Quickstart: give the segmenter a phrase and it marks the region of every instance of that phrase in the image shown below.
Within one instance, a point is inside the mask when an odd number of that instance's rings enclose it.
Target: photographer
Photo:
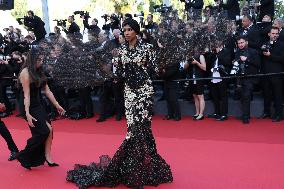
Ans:
[[[67,30],[66,26],[62,26],[65,33],[68,34],[73,34],[80,33],[80,29],[79,27],[75,22],[74,16],[73,15],[68,17],[68,21],[70,24],[70,25]]]
[[[151,14],[150,13],[147,17],[147,25],[145,25],[145,29],[149,31],[151,31],[148,33],[152,33],[152,31],[159,29],[158,28],[157,22],[156,24],[153,20],[153,15]]]
[[[214,118],[219,121],[224,121],[228,119],[227,115],[228,113],[228,91],[227,93],[228,85],[228,81],[225,79],[212,79],[210,85],[212,96],[214,108],[214,114],[208,115],[209,118]],[[227,75],[228,74],[231,67],[231,59],[232,61],[231,53],[230,49],[225,46],[224,45],[222,41],[218,41],[217,47],[214,51],[214,54],[212,58],[207,64],[209,70],[211,71],[212,77],[223,77]]]
[[[92,23],[90,26],[88,22],[89,17],[83,17],[83,20],[84,28],[87,28],[89,33],[90,32],[91,32],[97,35],[98,36],[101,30],[97,25],[98,23],[98,21],[95,17],[92,21]]]
[[[111,30],[112,31],[115,29],[120,29],[120,21],[118,17],[119,16],[117,16],[114,14],[113,14],[110,16],[106,14],[102,15],[104,16],[100,16],[105,20],[105,23],[102,28],[102,30],[109,31]],[[109,18],[109,22],[108,24],[108,20]]]
[[[29,12],[28,10],[28,17],[24,17],[24,25],[28,27],[28,30],[33,31],[36,37],[36,40],[39,41],[42,39],[44,39],[46,34],[46,31],[44,27],[45,23],[41,20],[41,18],[35,15],[34,16],[34,12],[30,10]]]
[[[262,46],[263,60],[263,73],[276,73],[284,71],[283,67],[284,53],[283,55],[284,44],[278,40],[279,33],[279,29],[273,26],[268,34],[270,39]],[[279,122],[282,118],[282,114],[283,110],[282,105],[283,99],[282,80],[281,76],[276,76],[270,77],[264,79],[264,112],[261,118],[266,118],[271,117],[271,113],[270,109],[272,100],[272,96],[274,101],[275,113],[272,119],[273,122]]]
[[[235,60],[234,65],[232,71],[236,68],[237,68],[236,72],[233,72],[235,74],[246,75],[250,75],[257,74],[259,69],[260,63],[260,57],[257,50],[248,47],[249,43],[246,37],[242,36],[241,36],[237,38],[237,44],[238,48],[235,54]],[[247,79],[243,79],[240,81],[241,89],[241,95],[242,117],[242,121],[245,125],[249,123],[250,115],[250,102],[253,90],[253,86],[258,81],[254,78],[245,78]]]
[[[12,105],[9,100],[7,94],[6,89],[7,91],[7,87],[11,86],[13,83],[12,78],[13,80],[14,72],[13,67],[10,65],[11,57],[6,57],[6,59],[4,60],[0,60],[0,73],[1,77],[0,84],[0,93],[2,97],[2,100],[6,107],[6,111],[1,114],[1,117],[5,117],[11,115],[12,113]]]

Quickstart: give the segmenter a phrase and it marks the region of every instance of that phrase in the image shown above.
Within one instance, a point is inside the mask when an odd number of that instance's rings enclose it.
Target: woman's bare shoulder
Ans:
[[[25,79],[29,79],[29,73],[27,68],[23,68],[25,69],[22,69],[19,75],[20,80]]]

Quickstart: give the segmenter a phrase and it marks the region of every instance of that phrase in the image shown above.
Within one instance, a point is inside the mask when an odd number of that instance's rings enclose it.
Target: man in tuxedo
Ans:
[[[284,71],[283,67],[284,63],[283,64],[284,56],[283,51],[284,47],[284,43],[278,40],[279,33],[279,29],[276,27],[272,27],[268,35],[270,39],[262,46],[263,58],[263,73],[276,73]],[[283,111],[282,105],[283,99],[283,91],[282,87],[283,85],[281,76],[275,76],[271,77],[265,78],[264,83],[264,112],[261,118],[271,117],[271,111],[270,111],[272,99],[273,96],[275,110],[275,114],[272,118],[272,122],[278,122],[282,119]]]
[[[239,74],[246,75],[252,75],[257,74],[261,63],[260,58],[258,51],[252,48],[249,48],[249,42],[246,37],[242,36],[241,36],[237,38],[237,43],[238,49],[235,54],[235,58],[236,62],[234,62],[234,66],[238,64],[239,71],[240,69]],[[241,96],[242,116],[242,120],[244,124],[248,124],[249,123],[250,115],[250,102],[253,90],[253,88],[254,84],[258,82],[255,78],[247,78],[241,80]]]
[[[19,151],[16,145],[13,140],[11,135],[9,131],[5,125],[3,121],[2,122],[0,117],[0,134],[5,140],[8,146],[8,148],[11,152],[10,156],[8,160],[9,161],[15,160],[16,159],[16,155]],[[5,111],[5,106],[2,102],[1,104],[1,96],[0,99],[0,112]]]
[[[242,27],[240,30],[239,35],[244,36],[248,41],[248,47],[260,51],[261,44],[260,41],[261,37],[260,32],[257,26],[253,24],[253,20],[251,16],[247,15],[244,15],[242,19]]]

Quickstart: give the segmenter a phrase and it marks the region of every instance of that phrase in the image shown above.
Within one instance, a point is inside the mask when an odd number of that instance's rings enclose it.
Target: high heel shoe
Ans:
[[[49,167],[53,167],[58,166],[60,165],[56,163],[51,163],[46,160],[47,163]]]

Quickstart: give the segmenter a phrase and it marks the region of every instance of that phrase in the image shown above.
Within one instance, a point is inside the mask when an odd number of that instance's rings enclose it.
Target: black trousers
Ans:
[[[241,81],[241,99],[242,113],[242,117],[245,118],[249,119],[250,117],[250,103],[253,90],[253,88],[254,82],[253,82],[250,80],[245,80]]]
[[[0,82],[0,91],[2,98],[2,100],[6,107],[6,112],[11,112],[12,110],[12,105],[9,100],[6,92],[7,88],[8,87],[12,85],[12,82],[8,81],[2,81],[4,82]]]
[[[94,110],[93,109],[93,104],[91,96],[91,88],[89,87],[84,87],[86,88],[79,89],[79,96],[81,107],[81,112],[84,116],[85,115],[93,114]]]
[[[210,83],[211,89],[212,98],[214,106],[215,114],[223,116],[227,116],[228,112],[228,101],[227,86],[227,82],[223,80],[221,82],[217,83]]]
[[[165,81],[164,84],[164,88],[165,98],[167,103],[168,115],[170,117],[176,118],[180,118],[181,117],[181,113],[179,104],[178,100],[179,96],[179,83],[175,81]]]
[[[101,93],[99,98],[100,104],[100,117],[103,118],[111,117],[112,116],[114,112],[113,103],[113,92],[112,88],[113,86],[113,82],[111,81],[105,81],[103,85],[101,87]]]
[[[18,149],[14,141],[13,140],[11,135],[9,131],[5,125],[4,122],[3,123],[0,119],[0,133],[2,137],[3,137],[7,144],[8,145],[8,149],[12,152],[18,152]]]
[[[271,105],[272,101],[274,101],[275,115],[275,116],[279,116],[282,117],[283,111],[282,103],[283,103],[283,88],[282,78],[276,77],[272,78],[267,78],[263,81],[264,89],[264,113],[271,114]]]
[[[124,83],[122,82],[116,82],[118,83],[113,83],[112,86],[113,94],[114,98],[114,102],[115,112],[117,116],[122,116],[124,113]]]

